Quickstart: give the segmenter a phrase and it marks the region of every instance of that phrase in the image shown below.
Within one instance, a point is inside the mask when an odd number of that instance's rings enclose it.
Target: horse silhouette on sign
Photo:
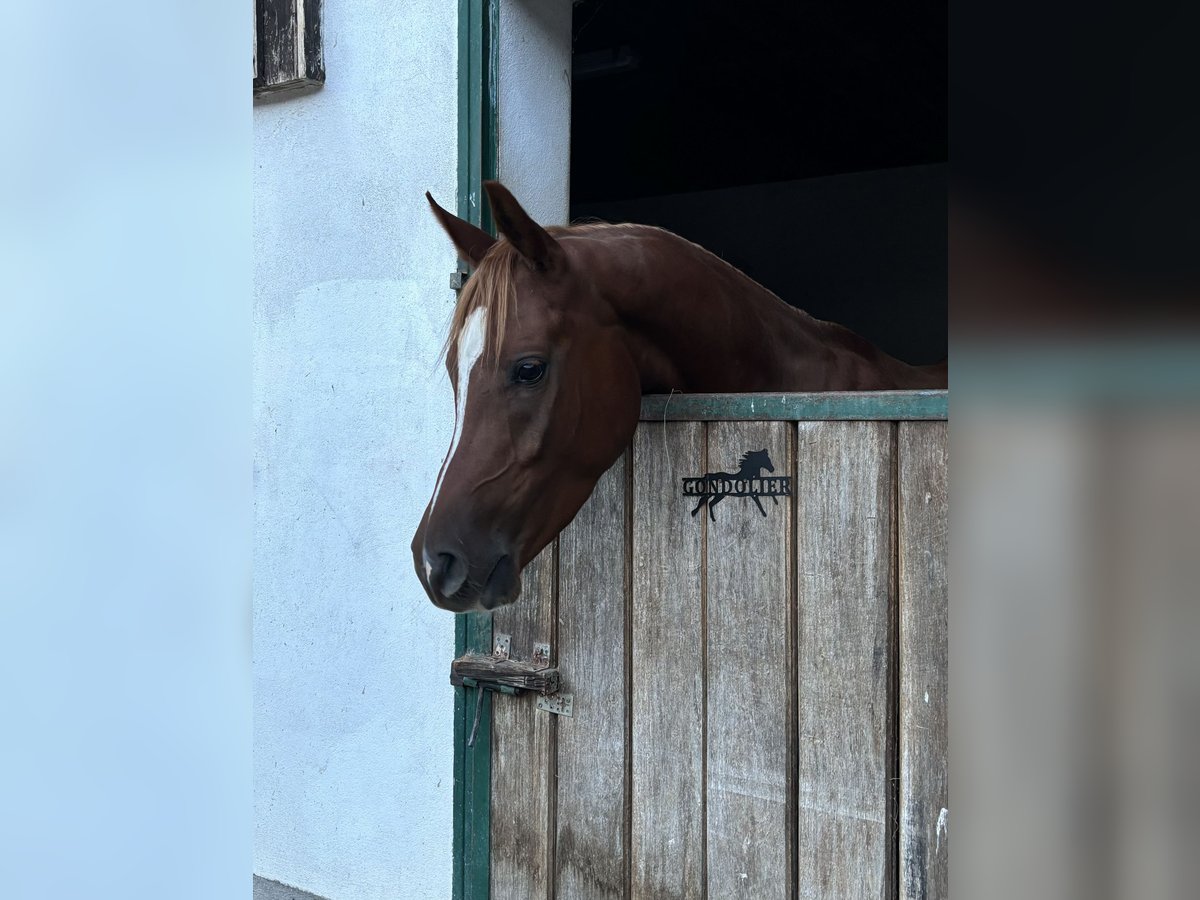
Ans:
[[[711,521],[715,521],[715,506],[728,496],[751,498],[765,518],[766,512],[760,500],[760,496],[769,496],[777,506],[779,495],[790,496],[790,478],[782,477],[774,478],[762,477],[762,471],[773,473],[775,469],[766,448],[744,453],[739,461],[740,469],[736,472],[711,472],[699,478],[683,478],[685,495],[699,497],[699,501],[691,513],[693,517],[703,508],[707,507]]]

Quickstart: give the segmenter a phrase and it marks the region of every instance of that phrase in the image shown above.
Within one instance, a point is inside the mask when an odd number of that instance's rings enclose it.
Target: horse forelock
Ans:
[[[519,255],[512,243],[502,239],[492,246],[460,292],[455,308],[443,353],[453,367],[458,356],[459,344],[472,313],[479,308],[487,311],[487,331],[484,337],[483,359],[495,360],[503,343],[507,322],[516,305],[515,270]]]

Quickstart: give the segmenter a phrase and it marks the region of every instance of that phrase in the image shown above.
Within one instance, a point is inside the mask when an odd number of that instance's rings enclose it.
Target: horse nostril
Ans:
[[[448,598],[456,594],[466,581],[467,573],[467,567],[463,558],[452,552],[442,552],[437,554],[436,561],[429,576],[432,587],[441,595]]]

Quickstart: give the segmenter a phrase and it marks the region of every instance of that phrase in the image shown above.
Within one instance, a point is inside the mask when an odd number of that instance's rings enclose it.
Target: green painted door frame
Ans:
[[[482,191],[483,181],[497,178],[497,120],[498,0],[458,0],[458,216],[494,234],[494,227]],[[480,688],[455,687],[454,722],[454,787],[453,900],[488,900],[490,887],[491,693]],[[492,637],[491,614],[456,615],[456,656],[471,651],[490,652]],[[480,720],[473,745],[466,746],[477,712]]]

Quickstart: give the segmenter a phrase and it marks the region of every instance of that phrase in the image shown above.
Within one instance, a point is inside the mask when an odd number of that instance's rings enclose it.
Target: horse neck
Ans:
[[[709,252],[669,232],[643,226],[621,226],[620,239],[610,238],[600,257],[606,272],[595,281],[626,327],[630,347],[639,369],[644,393],[669,392],[821,391],[938,387],[936,375],[897,361],[846,328],[816,319],[784,303],[779,297]]]

